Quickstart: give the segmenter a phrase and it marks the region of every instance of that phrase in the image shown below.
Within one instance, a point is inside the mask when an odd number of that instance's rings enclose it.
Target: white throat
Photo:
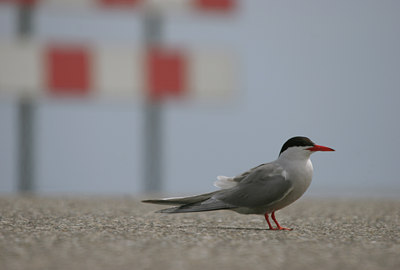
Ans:
[[[313,172],[313,167],[311,162],[310,157],[313,152],[307,150],[305,149],[309,147],[291,147],[282,152],[278,158],[276,162],[280,164],[292,177],[297,174],[300,178],[304,177],[309,179],[310,182]]]
[[[291,147],[282,152],[278,158],[278,160],[284,160],[282,159],[296,161],[294,160],[303,161],[307,161],[312,153],[311,151],[305,149],[309,147],[306,147],[299,146],[297,147]]]

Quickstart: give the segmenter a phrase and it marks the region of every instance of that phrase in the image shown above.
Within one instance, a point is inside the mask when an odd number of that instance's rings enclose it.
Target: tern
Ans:
[[[164,209],[157,212],[163,213],[180,213],[197,212],[219,210],[231,210],[241,214],[255,214],[264,215],[270,230],[293,230],[281,226],[278,222],[275,216],[275,212],[291,204],[301,197],[308,188],[311,182],[313,173],[313,167],[309,156],[318,151],[336,151],[328,147],[315,144],[307,137],[298,136],[289,139],[283,145],[277,159],[269,163],[262,164],[234,177],[218,176],[214,185],[221,190],[195,196],[145,200],[141,202],[148,203],[170,205],[175,205],[175,207]],[[274,228],[269,219],[269,214],[276,225]]]

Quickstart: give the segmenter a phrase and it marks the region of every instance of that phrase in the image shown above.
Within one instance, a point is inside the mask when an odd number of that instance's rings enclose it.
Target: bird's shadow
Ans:
[[[266,228],[259,228],[241,227],[221,226],[206,226],[188,225],[182,225],[178,226],[174,226],[174,228],[179,229],[186,229],[190,228],[199,229],[205,229],[210,230],[208,229],[219,230],[225,230],[244,231],[273,231]],[[171,228],[170,226],[164,225],[159,225],[156,227],[165,228]]]

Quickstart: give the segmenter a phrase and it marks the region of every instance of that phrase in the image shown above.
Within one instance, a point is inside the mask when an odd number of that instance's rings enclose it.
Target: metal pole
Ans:
[[[159,103],[147,101],[145,105],[144,117],[145,119],[145,161],[145,182],[144,184],[145,192],[149,193],[160,192],[162,188],[161,178],[162,156],[162,111],[161,104]]]
[[[18,185],[18,191],[22,193],[28,192],[32,192],[34,187],[33,174],[33,128],[33,103],[30,98],[26,98],[20,97],[18,103],[18,114],[19,150]]]
[[[18,134],[19,132],[18,141],[19,152],[18,171],[18,183],[17,188],[19,192],[23,193],[28,192],[32,192],[34,188],[34,165],[33,161],[34,157],[33,151],[34,117],[34,105],[31,97],[26,97],[20,96],[18,102]],[[25,1],[20,4],[18,10],[18,19],[17,26],[18,36],[22,39],[29,38],[32,33],[32,25],[33,7],[34,1]]]
[[[20,37],[27,37],[29,38],[32,33],[32,23],[33,9],[34,1],[21,1],[18,8],[18,15],[17,32]]]
[[[160,192],[162,189],[162,140],[162,102],[159,100],[153,100],[146,90],[146,96],[144,112],[144,182],[144,191],[148,193]],[[148,10],[145,15],[144,20],[144,31],[146,48],[159,45],[161,42],[162,19],[160,13],[154,10]]]

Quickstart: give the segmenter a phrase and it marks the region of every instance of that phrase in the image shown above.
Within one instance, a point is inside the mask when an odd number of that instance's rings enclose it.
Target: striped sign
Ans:
[[[35,42],[1,42],[0,47],[0,94],[7,94],[38,96],[44,95],[61,97],[68,96],[78,97],[87,96],[106,98],[127,98],[140,99],[148,96],[155,99],[173,97],[206,99],[225,98],[232,94],[237,87],[237,79],[235,58],[233,54],[223,50],[190,51],[181,49],[157,47],[148,49],[119,46],[91,46],[87,44],[46,44]]]
[[[0,0],[0,3],[10,3],[22,5],[27,5],[31,6],[36,5],[43,5],[64,8],[70,7],[75,8],[85,8],[89,7],[128,9],[145,8],[152,7],[150,8],[173,9],[191,9],[201,11],[224,13],[229,13],[236,9],[237,4],[237,0]]]

